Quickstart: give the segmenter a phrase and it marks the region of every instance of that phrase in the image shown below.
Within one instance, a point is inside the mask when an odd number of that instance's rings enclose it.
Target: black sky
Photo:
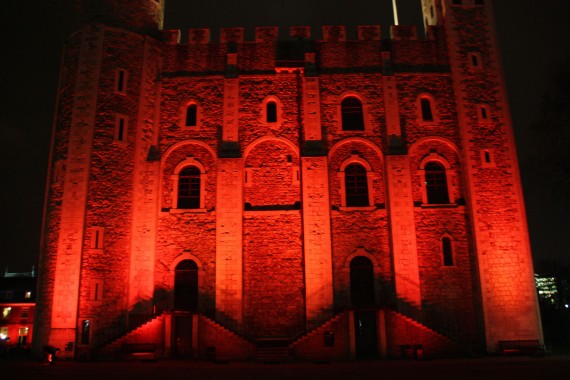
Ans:
[[[2,0],[3,21],[0,25],[1,66],[0,75],[0,142],[1,193],[0,220],[0,270],[28,271],[37,261],[45,182],[60,57],[65,36],[70,32],[70,15],[72,0],[43,1]],[[570,34],[570,0],[550,0],[539,3],[531,0],[494,0],[495,16],[517,143],[528,213],[534,259],[567,257],[570,244],[570,202],[558,203],[544,195],[545,189],[536,178],[530,178],[529,165],[536,148],[530,127],[538,118],[541,98],[555,72],[570,61],[570,44],[565,41]],[[314,29],[314,37],[320,38],[320,26],[381,24],[385,35],[392,20],[391,0],[249,0],[233,1],[211,0],[207,1],[167,0],[166,28],[181,28],[184,34],[188,28],[212,27],[213,38],[217,38],[219,27],[249,27],[246,37],[251,37],[255,26],[279,26],[284,30],[290,26],[311,25]],[[421,24],[420,0],[398,0],[401,24]],[[349,29],[349,37],[355,32]]]

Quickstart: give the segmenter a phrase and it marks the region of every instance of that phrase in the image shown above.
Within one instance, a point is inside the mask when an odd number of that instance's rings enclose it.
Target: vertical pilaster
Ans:
[[[95,118],[104,31],[98,27],[84,28],[81,44],[71,123],[69,145],[67,155],[67,168],[65,175],[62,204],[60,231],[58,240],[56,266],[54,278],[54,289],[50,339],[49,343],[63,348],[67,342],[75,342],[75,333],[77,326],[77,317],[81,263],[85,225],[85,215]]]
[[[395,282],[397,298],[415,308],[421,308],[421,298],[415,224],[409,159],[407,155],[386,155],[386,167],[388,198],[388,207],[392,247]]]
[[[152,312],[152,302],[154,290],[154,272],[157,218],[159,163],[149,152],[156,139],[155,122],[157,87],[155,81],[158,70],[158,59],[154,59],[157,54],[157,47],[147,37],[144,44],[144,53],[139,102],[139,110],[137,118],[136,144],[134,160],[133,187],[133,212],[132,217],[130,269],[128,305],[130,311],[136,303],[138,311],[148,314]]]
[[[387,133],[387,143],[390,155],[386,155],[386,166],[388,207],[393,257],[394,272],[397,298],[415,308],[421,308],[421,292],[420,287],[415,224],[409,156],[397,153],[404,153],[406,149],[403,145],[398,102],[397,84],[396,77],[391,74],[391,58],[389,53],[383,51],[382,58],[384,73],[383,79],[384,100],[386,113]]]
[[[332,317],[333,296],[331,225],[328,170],[328,158],[324,156],[320,147],[322,143],[322,138],[320,112],[320,93],[319,78],[315,76],[304,76],[302,80],[303,114],[303,139],[305,146],[305,154],[310,153],[315,157],[301,157],[304,250],[305,280],[306,324],[309,330]],[[315,62],[314,53],[306,53],[305,57],[308,67]]]
[[[219,158],[217,168],[216,235],[216,316],[217,320],[234,329],[239,330],[243,322],[243,272],[242,265],[243,259],[242,255],[243,247],[242,237],[243,231],[243,180],[244,176],[243,169],[243,158]]]
[[[322,138],[320,112],[319,77],[303,77],[303,111],[304,139],[311,141],[320,141]]]
[[[315,327],[332,316],[333,292],[332,267],[332,260],[329,189],[328,184],[328,166],[327,157],[301,157],[302,171],[303,234],[304,240],[305,275],[306,318],[308,330]]]
[[[225,78],[224,83],[224,100],[223,123],[223,137],[222,135],[223,142],[238,143],[238,120],[239,98],[239,78]]]

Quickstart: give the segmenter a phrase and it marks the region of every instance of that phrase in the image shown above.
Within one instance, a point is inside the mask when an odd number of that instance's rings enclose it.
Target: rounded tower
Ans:
[[[165,0],[75,0],[74,23],[76,28],[93,23],[97,23],[130,30],[138,33],[156,35],[163,25],[164,5]]]
[[[146,189],[144,173],[155,173],[157,163],[146,159],[155,138],[156,81],[161,65],[162,43],[159,37],[162,26],[164,0],[75,0],[75,32],[67,38],[63,56],[54,126],[44,215],[40,261],[41,272],[39,282],[43,284],[38,294],[38,313],[34,341],[36,351],[46,344],[61,348],[63,358],[85,354],[125,327],[128,313],[134,309],[145,315],[149,314],[153,285],[150,264],[140,266],[138,262],[153,263],[153,242],[139,232],[154,230],[154,180]],[[103,317],[98,311],[103,308],[107,311]]]

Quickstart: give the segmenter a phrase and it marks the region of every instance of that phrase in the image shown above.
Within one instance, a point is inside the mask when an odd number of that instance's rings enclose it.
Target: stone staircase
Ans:
[[[289,346],[291,341],[284,339],[259,339],[256,342],[255,361],[268,364],[277,363],[288,363],[293,361],[293,357],[291,355]]]
[[[96,355],[99,357],[108,358],[116,358],[122,347],[127,344],[141,344],[154,342],[163,340],[164,322],[164,315],[159,315],[132,330],[94,350]],[[157,351],[162,351],[162,346],[164,345],[157,344]],[[160,352],[155,352],[159,357],[162,353]]]

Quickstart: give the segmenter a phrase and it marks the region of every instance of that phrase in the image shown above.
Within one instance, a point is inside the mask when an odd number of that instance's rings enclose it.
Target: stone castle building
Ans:
[[[380,26],[359,26],[353,39],[343,26],[323,26],[321,39],[309,27],[255,28],[255,40],[245,40],[243,28],[222,29],[215,42],[207,29],[193,29],[182,43],[179,30],[162,30],[164,0],[77,0],[76,31],[67,40],[63,57],[54,127],[41,256],[40,286],[34,341],[38,348],[48,343],[61,348],[63,356],[106,355],[152,351],[152,355],[226,359],[329,360],[410,356],[410,350],[434,356],[496,351],[499,340],[542,339],[523,200],[510,117],[489,0],[421,0],[426,36],[420,38],[415,26],[391,26],[390,36],[381,35]]]

